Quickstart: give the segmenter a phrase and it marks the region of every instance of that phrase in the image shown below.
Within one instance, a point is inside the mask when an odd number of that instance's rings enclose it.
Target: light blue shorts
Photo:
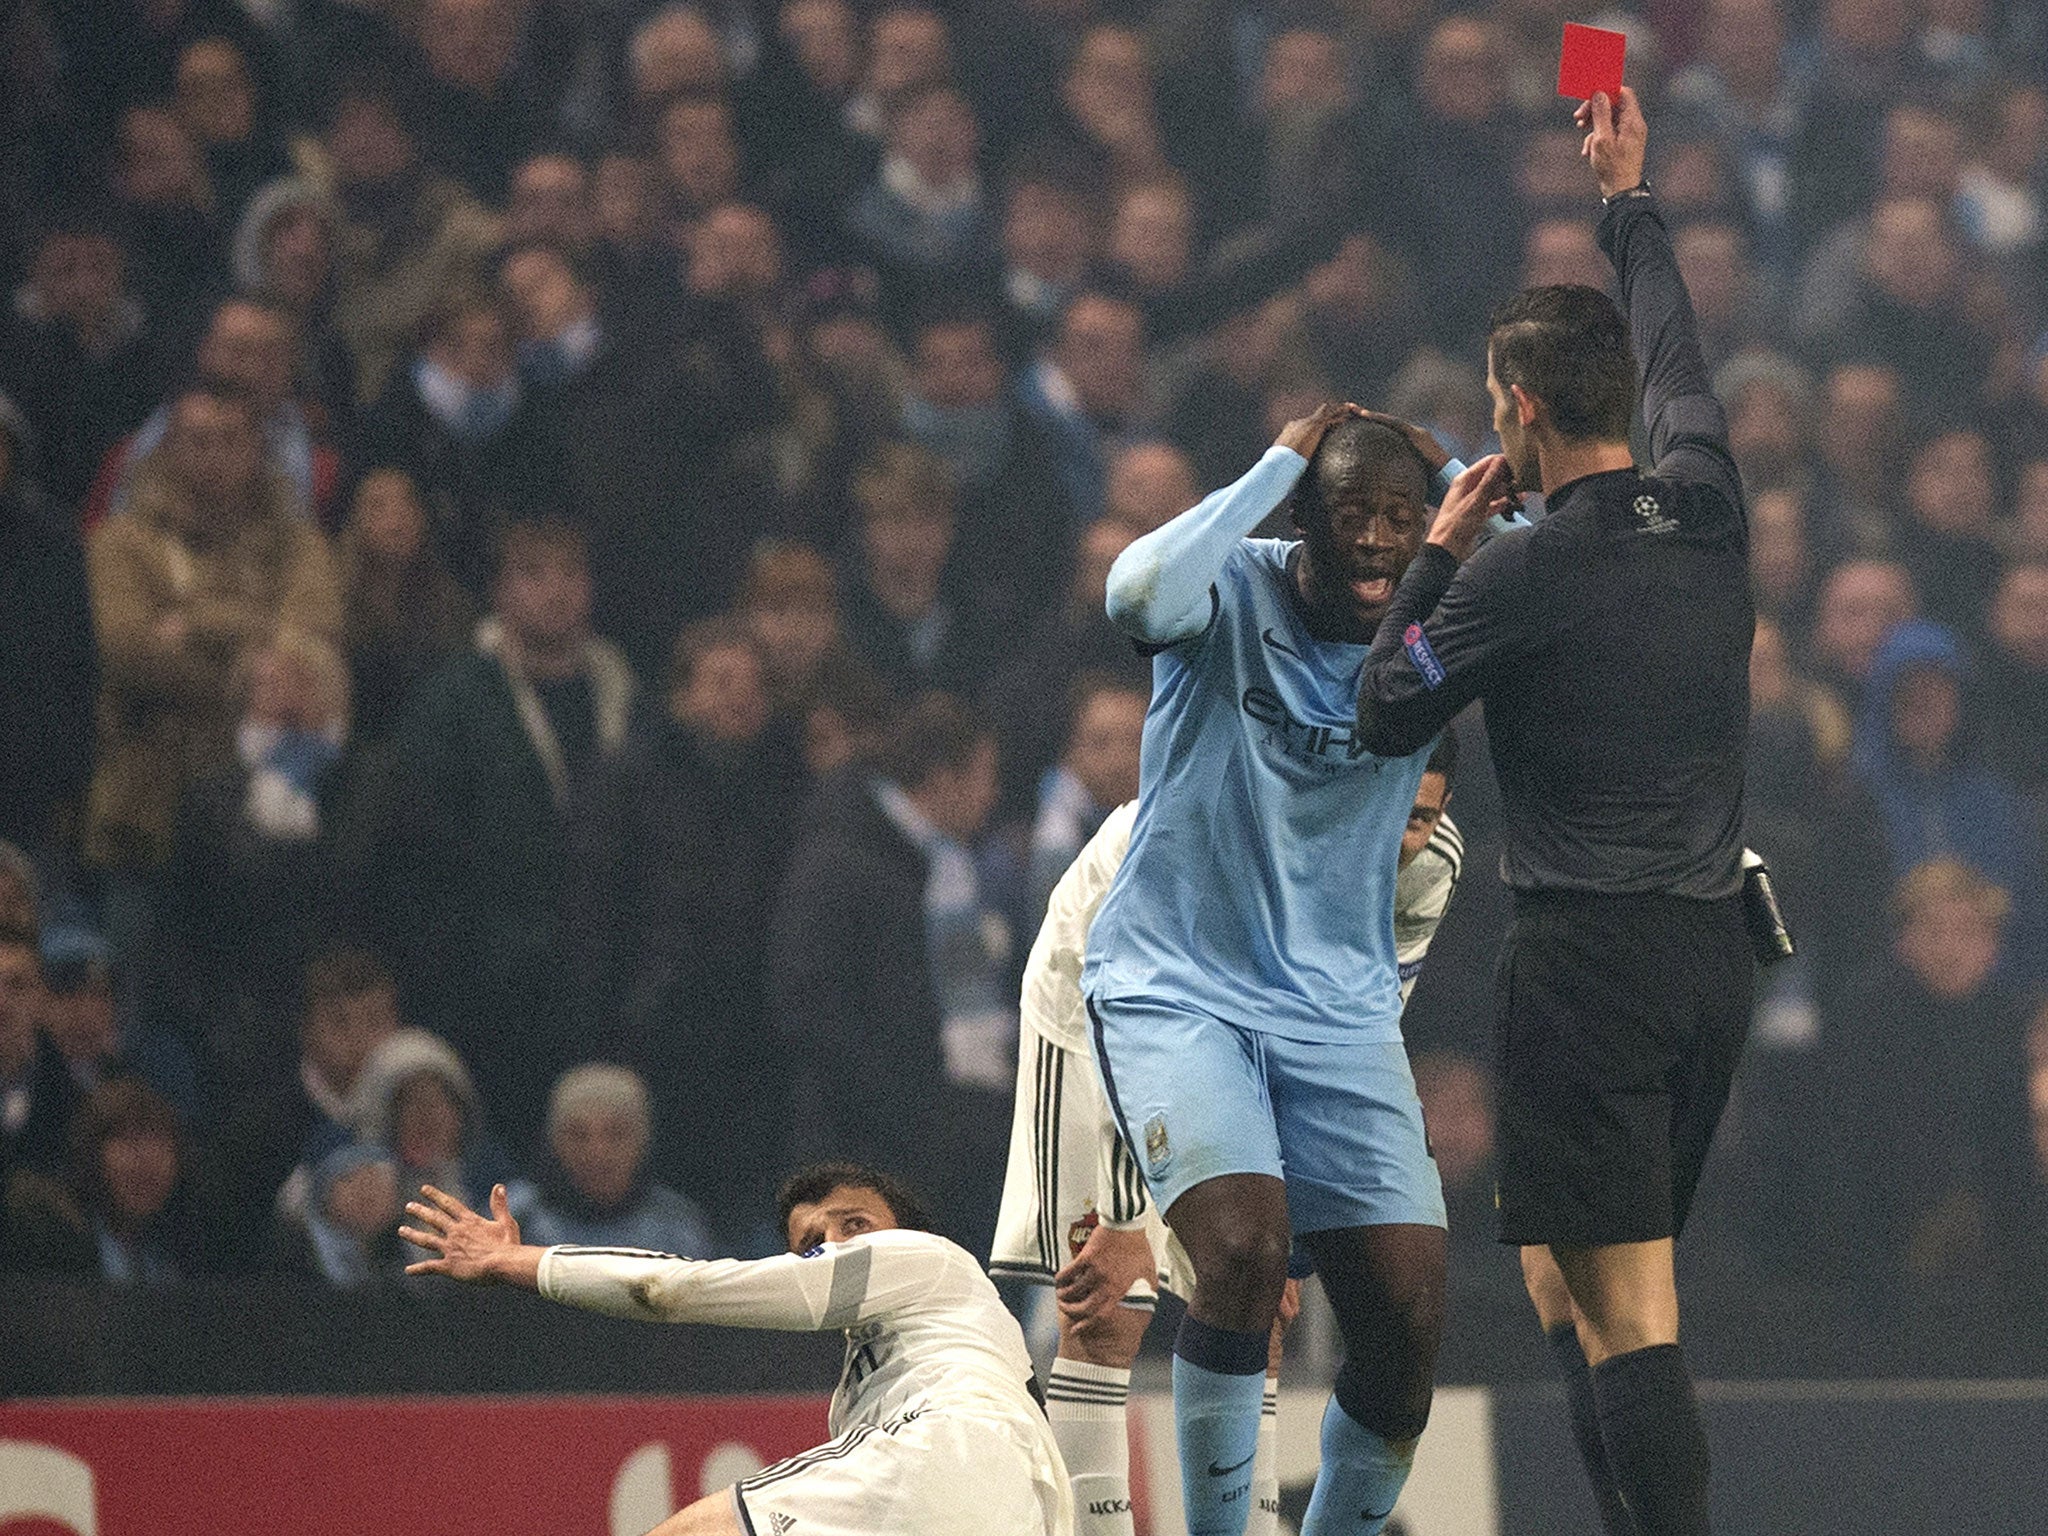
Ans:
[[[1090,999],[1095,1059],[1106,1097],[1160,1211],[1167,1213],[1181,1194],[1204,1181],[1228,1174],[1264,1174],[1284,1179],[1294,1233],[1386,1224],[1447,1225],[1440,1178],[1427,1144],[1422,1115],[1404,1044],[1303,1042],[1259,1032],[1158,1003]]]

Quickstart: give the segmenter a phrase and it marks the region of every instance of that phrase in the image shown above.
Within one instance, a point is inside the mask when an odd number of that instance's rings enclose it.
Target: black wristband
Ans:
[[[1610,208],[1616,203],[1625,199],[1647,198],[1652,196],[1652,189],[1647,177],[1632,186],[1622,189],[1611,195],[1603,195],[1602,199],[1603,207]]]

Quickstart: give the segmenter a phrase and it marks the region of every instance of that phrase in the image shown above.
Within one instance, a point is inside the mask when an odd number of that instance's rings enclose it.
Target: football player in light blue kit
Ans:
[[[1287,1275],[1291,1236],[1312,1256],[1339,1321],[1348,1355],[1324,1419],[1322,1467],[1303,1533],[1378,1533],[1391,1513],[1428,1414],[1445,1287],[1445,1210],[1399,1028],[1401,1001],[1392,919],[1400,840],[1429,751],[1380,760],[1354,742],[1355,688],[1377,624],[1424,535],[1432,472],[1406,438],[1348,405],[1328,405],[1289,426],[1248,475],[1134,544],[1116,561],[1107,587],[1110,618],[1155,654],[1154,694],[1145,726],[1140,807],[1129,854],[1090,932],[1085,978],[1103,1087],[1158,1204],[1191,1256],[1197,1283],[1175,1343],[1174,1388],[1185,1505],[1190,1536],[1242,1536],[1260,1415],[1268,1333]],[[1291,496],[1299,543],[1246,537]]]

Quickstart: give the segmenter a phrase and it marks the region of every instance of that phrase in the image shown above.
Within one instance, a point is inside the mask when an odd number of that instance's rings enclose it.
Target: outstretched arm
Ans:
[[[408,1240],[440,1256],[408,1266],[408,1274],[440,1274],[475,1283],[515,1283],[568,1305],[633,1319],[805,1331],[842,1328],[913,1305],[931,1292],[949,1260],[948,1244],[928,1234],[890,1231],[822,1247],[807,1256],[783,1255],[761,1260],[695,1260],[643,1250],[562,1246],[544,1248],[521,1244],[500,1186],[492,1192],[493,1219],[486,1220],[451,1196],[427,1186],[407,1210],[421,1225],[400,1229]]]
[[[1210,623],[1214,608],[1213,587],[1232,551],[1292,490],[1326,431],[1339,421],[1363,414],[1355,405],[1325,404],[1309,417],[1288,423],[1276,443],[1244,477],[1131,544],[1113,564],[1107,584],[1106,610],[1116,626],[1144,645],[1162,648],[1201,636]]]
[[[1649,430],[1651,472],[1659,477],[1707,485],[1721,493],[1740,514],[1743,506],[1740,478],[1729,448],[1725,413],[1714,395],[1699,344],[1695,317],[1660,211],[1642,181],[1648,129],[1634,90],[1624,86],[1617,101],[1599,93],[1579,108],[1578,121],[1587,131],[1583,151],[1594,167],[1607,208],[1597,235],[1615,267],[1641,376],[1643,415]]]

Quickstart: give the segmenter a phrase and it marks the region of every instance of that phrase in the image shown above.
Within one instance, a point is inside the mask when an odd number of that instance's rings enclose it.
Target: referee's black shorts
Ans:
[[[1500,1241],[1516,1245],[1594,1246],[1676,1237],[1685,1223],[1714,1130],[1727,1099],[1751,1017],[1754,964],[1740,897],[1704,902],[1668,896],[1605,896],[1517,892],[1511,929],[1498,966],[1496,1032],[1500,1076],[1498,1186]]]

